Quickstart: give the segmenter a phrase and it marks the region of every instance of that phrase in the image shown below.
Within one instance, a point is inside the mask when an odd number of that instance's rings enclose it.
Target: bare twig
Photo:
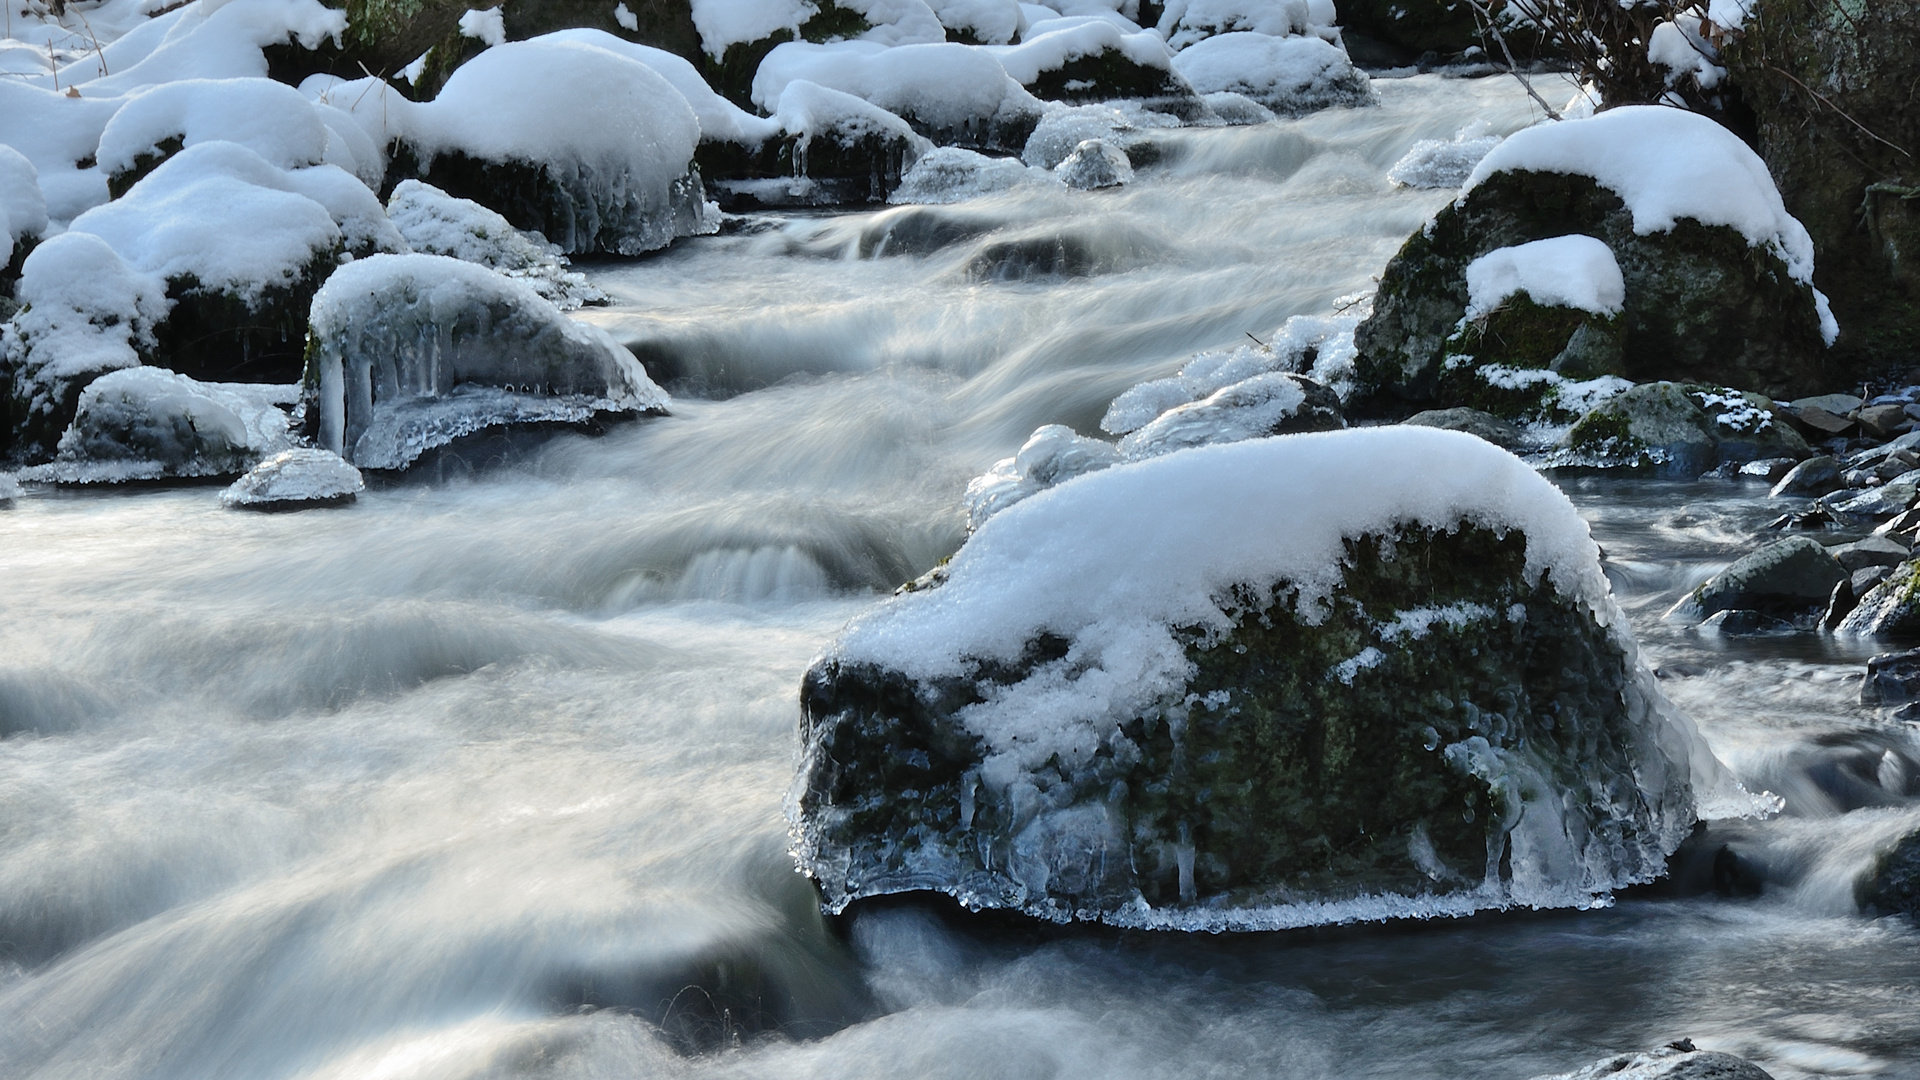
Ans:
[[[1783,76],[1846,120],[1870,138],[1911,159],[1913,155],[1905,149],[1881,137],[1825,96],[1814,90],[1789,72],[1775,65],[1768,64],[1768,69]]]
[[[1560,114],[1537,93],[1528,78],[1521,73],[1505,38],[1496,25],[1494,17],[1483,0],[1468,0],[1483,29],[1495,39],[1507,61],[1508,72],[1520,81],[1529,96],[1541,107],[1548,117],[1556,121],[1561,120]]]
[[[1269,348],[1268,343],[1262,342],[1249,331],[1244,333],[1256,344],[1263,348]]]

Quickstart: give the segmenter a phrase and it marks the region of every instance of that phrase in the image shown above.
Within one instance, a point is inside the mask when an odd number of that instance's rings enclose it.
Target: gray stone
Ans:
[[[1770,497],[1807,496],[1818,496],[1839,489],[1841,485],[1841,474],[1838,464],[1832,456],[1821,455],[1804,460],[1783,476],[1770,492]]]
[[[1821,503],[1841,521],[1878,521],[1894,517],[1913,507],[1920,494],[1920,469],[1902,475],[1879,486],[1866,489],[1857,493],[1850,491],[1837,491],[1823,497]]]
[[[1573,1072],[1550,1077],[1542,1077],[1537,1080],[1773,1080],[1770,1075],[1753,1063],[1727,1053],[1696,1050],[1688,1039],[1650,1052],[1617,1055]]]
[[[1406,424],[1467,432],[1509,450],[1517,449],[1525,435],[1518,426],[1490,413],[1470,408],[1459,408],[1423,411],[1408,418]]]
[[[1920,915],[1920,832],[1912,832],[1901,838],[1889,849],[1879,856],[1871,870],[1855,885],[1855,901],[1863,912],[1872,915],[1888,915],[1901,914],[1912,918]]]
[[[1857,396],[1841,393],[1832,393],[1798,398],[1785,403],[1787,408],[1796,412],[1809,408],[1819,408],[1828,413],[1842,417],[1861,406],[1863,400]]]
[[[1827,602],[1835,586],[1849,579],[1848,573],[1821,544],[1807,536],[1793,536],[1770,544],[1738,560],[1676,604],[1669,615],[1682,618],[1704,618],[1722,610],[1749,609],[1773,615],[1800,615]]]
[[[1568,437],[1568,448],[1601,463],[1650,468],[1663,475],[1695,477],[1715,465],[1719,455],[1714,421],[1688,393],[1685,386],[1667,381],[1637,385],[1594,409],[1573,426]]]
[[[1880,565],[1865,566],[1853,572],[1849,581],[1850,590],[1855,597],[1863,597],[1890,575],[1892,567]]]
[[[1876,566],[1892,567],[1906,561],[1909,557],[1909,546],[1898,541],[1884,536],[1871,536],[1862,540],[1829,549],[1829,553],[1850,573],[1864,568]]]
[[[1865,434],[1876,439],[1888,439],[1899,433],[1902,426],[1910,424],[1903,405],[1888,404],[1862,407],[1856,415],[1856,419]]]
[[[1899,705],[1920,699],[1920,649],[1895,653],[1879,654],[1869,659],[1860,690],[1860,703],[1869,706]]]
[[[1836,629],[1838,633],[1856,636],[1898,638],[1920,635],[1920,603],[1916,599],[1916,587],[1920,585],[1920,562],[1907,562],[1894,569],[1883,581],[1862,597],[1859,604]]]
[[[1793,470],[1798,464],[1795,458],[1783,457],[1763,458],[1748,462],[1740,466],[1737,474],[1743,477],[1762,479],[1770,483],[1776,483]]]
[[[1834,413],[1818,406],[1805,406],[1791,411],[1796,420],[1819,433],[1831,435],[1846,432],[1855,426],[1854,421],[1847,416]]]
[[[1700,629],[1703,633],[1740,636],[1791,633],[1798,631],[1792,623],[1751,610],[1721,610],[1701,622]]]

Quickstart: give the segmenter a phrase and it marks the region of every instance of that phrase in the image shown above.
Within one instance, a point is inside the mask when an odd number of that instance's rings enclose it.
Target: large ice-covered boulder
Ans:
[[[555,245],[517,230],[502,216],[470,200],[456,198],[419,180],[406,180],[397,185],[387,201],[388,217],[413,253],[449,256],[478,264],[525,283],[564,311],[592,303],[604,303],[607,297],[580,274],[567,268],[568,262]]]
[[[797,78],[784,86],[772,115],[782,133],[754,155],[737,161],[732,178],[717,185],[723,198],[735,206],[772,205],[829,205],[885,202],[900,185],[907,171],[934,147],[901,118],[857,96]]]
[[[204,383],[161,368],[133,367],[108,373],[92,381],[80,395],[74,420],[60,439],[57,456],[49,463],[22,470],[20,475],[28,480],[68,484],[88,484],[231,475],[245,472],[263,457],[292,447],[287,416],[274,402],[284,388],[239,384]]]
[[[1669,107],[1637,106],[1612,109],[1590,118],[1535,126],[1509,137],[1478,164],[1459,198],[1408,240],[1384,272],[1372,315],[1356,332],[1358,389],[1367,408],[1387,413],[1452,402],[1438,398],[1447,343],[1472,303],[1467,267],[1499,249],[1522,249],[1531,242],[1580,234],[1607,246],[1623,281],[1618,318],[1619,370],[1633,380],[1667,379],[1728,385],[1778,396],[1825,387],[1822,352],[1835,331],[1822,298],[1812,287],[1812,246],[1805,229],[1787,213],[1763,163],[1737,137],[1707,118]],[[1561,325],[1563,349],[1584,323]]]
[[[1180,51],[1172,61],[1174,69],[1200,94],[1235,93],[1248,97],[1280,115],[1298,115],[1333,106],[1357,106],[1373,104],[1375,97],[1367,76],[1355,68],[1344,49],[1317,36],[1272,36],[1251,31],[1236,31],[1207,38]]]
[[[428,451],[485,429],[524,425],[578,425],[598,418],[665,411],[669,401],[630,353],[599,328],[570,319],[526,285],[478,265],[443,256],[414,254],[361,259],[337,271],[314,299],[307,351],[306,410],[317,444],[363,469],[403,470]]]
[[[378,142],[396,139],[387,180],[418,179],[493,209],[522,230],[537,231],[569,253],[605,252],[630,256],[663,247],[677,238],[716,230],[693,159],[703,129],[689,101],[663,75],[636,59],[578,40],[546,39],[503,44],[487,49],[454,72],[433,102],[415,104],[375,85],[355,97],[351,83],[328,93],[330,102],[346,103]]]
[[[947,893],[968,906],[1141,927],[1264,928],[1525,906],[1593,906],[1614,889],[1655,878],[1700,813],[1740,812],[1742,794],[1639,662],[1583,521],[1565,497],[1518,459],[1468,434],[1402,426],[1272,438],[1192,450],[1085,474],[992,515],[949,562],[848,628],[810,669],[802,686],[804,755],[792,810],[797,856],[834,912],[861,898],[919,890]]]

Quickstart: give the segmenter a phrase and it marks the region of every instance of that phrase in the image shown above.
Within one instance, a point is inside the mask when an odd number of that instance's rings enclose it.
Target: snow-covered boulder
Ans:
[[[0,144],[0,303],[8,298],[26,255],[46,230],[49,222],[45,199],[39,185],[37,171],[30,160],[10,147]],[[7,312],[0,312],[0,321],[4,321]]]
[[[799,79],[854,95],[907,121],[918,133],[938,144],[1017,152],[1023,146],[1043,113],[1045,105],[1009,76],[999,62],[984,49],[948,42],[887,47],[866,40],[823,44],[796,42],[776,46],[761,64],[753,82],[753,102],[765,109],[774,110],[786,86]]]
[[[1140,430],[1164,415],[1265,374],[1291,372],[1308,376],[1313,383],[1335,389],[1351,363],[1351,333],[1358,315],[1339,316],[1297,316],[1290,319],[1265,342],[1202,351],[1189,358],[1175,375],[1138,384],[1114,399],[1099,424],[1102,430],[1121,437]]]
[[[979,528],[988,518],[1031,496],[1080,475],[1109,467],[1122,461],[1120,451],[1110,442],[1078,435],[1069,428],[1055,424],[1038,428],[1012,457],[997,461],[987,472],[969,482],[964,498],[970,532]]]
[[[135,31],[102,51],[109,72],[79,83],[83,97],[108,97],[126,94],[143,88],[188,80],[262,78],[268,75],[267,49],[284,46],[312,50],[340,42],[348,24],[347,13],[314,0],[232,0],[220,4],[194,3],[174,13],[175,17],[157,27],[158,37]]]
[[[589,29],[567,29],[537,37],[536,41],[576,42],[607,50],[644,64],[659,74],[686,98],[700,125],[702,147],[715,143],[757,148],[780,133],[778,125],[768,118],[748,112],[714,91],[689,60],[665,50],[624,40],[604,31]]]
[[[1466,267],[1495,250],[1576,233],[1593,238],[1609,248],[1624,283],[1618,323],[1622,371],[1629,379],[1689,379],[1783,396],[1826,388],[1823,351],[1834,330],[1823,299],[1811,286],[1812,246],[1805,229],[1787,213],[1763,163],[1739,139],[1711,120],[1678,109],[1634,106],[1613,109],[1586,119],[1539,125],[1512,135],[1479,162],[1460,197],[1410,238],[1384,271],[1372,317],[1357,330],[1359,383],[1369,410],[1390,413],[1445,400],[1436,398],[1448,342],[1471,303]]]
[[[1307,377],[1285,372],[1266,372],[1232,384],[1200,400],[1172,408],[1120,440],[1119,449],[1128,460],[1139,460],[1193,447],[1253,439],[1273,435],[1333,430],[1344,427],[1344,418],[1335,394]]]
[[[1294,116],[1334,106],[1360,106],[1374,103],[1375,98],[1368,77],[1354,66],[1343,49],[1317,36],[1276,37],[1250,31],[1238,31],[1209,37],[1179,52],[1172,60],[1174,70],[1199,94],[1231,92],[1251,98],[1278,114]]]
[[[1079,144],[1070,155],[1053,168],[1053,172],[1066,186],[1078,190],[1093,190],[1124,185],[1133,180],[1133,169],[1126,152],[1099,139],[1090,139]]]
[[[170,309],[162,279],[129,267],[104,240],[90,234],[69,231],[39,244],[25,260],[16,292],[23,309],[8,323],[0,325],[0,456],[36,462],[49,458],[73,417],[83,388],[102,374],[136,365],[155,348],[154,330]]]
[[[1128,28],[1121,19],[1091,16],[1075,16],[1034,22],[1016,45],[984,47],[998,59],[1005,71],[1037,97],[1051,101],[1086,102],[1125,98],[1168,99],[1190,102],[1197,107],[1193,88],[1174,70],[1173,55],[1162,38],[1155,32]]]
[[[1049,185],[1061,183],[1051,171],[1028,166],[1016,159],[990,157],[958,147],[941,147],[923,154],[902,176],[900,185],[888,197],[889,203],[935,205],[956,203],[1010,189],[1033,184]]]
[[[331,132],[312,103],[298,90],[266,78],[219,80],[186,80],[154,87],[129,100],[104,127],[96,155],[97,165],[106,172],[109,190],[116,198],[124,195],[140,179],[182,148],[216,140],[241,144],[278,169],[295,169],[324,163]]]
[[[374,194],[349,173],[330,165],[281,169],[242,144],[209,140],[176,153],[133,186],[124,197],[84,213],[72,223],[73,230],[101,236],[131,266],[164,279],[173,307],[156,332],[155,358],[166,367],[209,380],[293,382],[300,371],[307,308],[316,289],[344,255],[404,250],[404,244]]]
[[[799,79],[786,84],[772,116],[784,133],[730,179],[715,185],[733,205],[828,205],[885,202],[911,166],[934,147],[901,118],[854,95]]]
[[[109,199],[104,173],[92,161],[102,132],[121,104],[117,101],[68,96],[0,76],[0,143],[25,156],[35,169],[49,218],[65,221]]]
[[[92,381],[81,394],[73,422],[61,438],[54,461],[22,470],[22,478],[40,482],[87,484],[230,475],[245,472],[263,457],[291,447],[287,415],[271,400],[281,388],[242,384],[204,383],[161,368],[133,367],[108,373]]]
[[[386,206],[389,219],[412,252],[446,256],[482,265],[507,277],[521,280],[562,310],[574,310],[586,304],[606,302],[606,295],[588,283],[583,275],[567,269],[568,262],[555,245],[518,231],[502,216],[470,200],[459,199],[417,180],[406,180],[395,186]]]
[[[221,503],[228,508],[273,512],[341,506],[353,502],[365,486],[361,472],[332,452],[315,448],[297,447],[269,456],[232,484],[221,496]]]
[[[388,180],[417,179],[495,210],[521,229],[538,232],[568,253],[606,252],[631,256],[664,247],[676,238],[715,231],[717,225],[692,160],[703,129],[690,103],[671,83],[646,63],[581,41],[542,39],[490,47],[454,72],[433,102],[411,103],[382,87],[350,82],[327,91],[328,102],[349,108],[378,144],[394,140]]]
[[[793,809],[795,851],[832,912],[865,897],[913,891],[945,892],[971,908],[1009,908],[1051,920],[1181,929],[1257,929],[1517,907],[1593,907],[1615,889],[1657,878],[1698,815],[1754,809],[1639,662],[1585,526],[1567,498],[1518,459],[1470,435],[1403,426],[1292,436],[1197,449],[1085,474],[991,516],[947,564],[849,627],[809,670],[801,687],[803,756]]]
[[[1329,29],[1336,13],[1330,0],[1171,0],[1162,10],[1156,27],[1175,51],[1183,50],[1209,37],[1238,32],[1248,32],[1277,37],[1311,34],[1318,31],[1337,41],[1336,32]]]
[[[534,424],[580,425],[599,417],[664,412],[670,402],[626,349],[596,327],[571,320],[527,285],[474,264],[442,256],[416,254],[362,259],[338,270],[314,299],[307,352],[306,413],[318,445],[362,468],[399,471],[428,451],[488,428]]]

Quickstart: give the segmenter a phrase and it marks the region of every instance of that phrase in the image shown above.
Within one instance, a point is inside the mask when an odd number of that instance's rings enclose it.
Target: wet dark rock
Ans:
[[[1856,597],[1864,595],[1891,575],[1892,566],[1867,566],[1853,572],[1850,578],[1849,585],[1851,591]]]
[[[1864,591],[1854,587],[1851,577],[1836,584],[1831,592],[1818,622],[1818,628],[1829,632],[1836,630],[1857,604]]]
[[[1467,432],[1510,451],[1521,445],[1524,434],[1518,426],[1493,414],[1470,408],[1460,408],[1424,411],[1407,418],[1407,424]]]
[[[1798,435],[1772,419],[1771,402],[1763,396],[1689,384],[1659,382],[1636,385],[1587,412],[1570,430],[1567,447],[1587,463],[1606,466],[1647,469],[1661,475],[1693,478],[1722,462],[1743,462],[1767,457],[1804,456],[1809,449]]]
[[[1912,470],[1882,484],[1864,489],[1835,491],[1821,498],[1820,502],[1838,521],[1856,523],[1877,522],[1893,518],[1912,508],[1920,497],[1920,470]]]
[[[1827,603],[1836,585],[1847,582],[1848,573],[1818,541],[1807,537],[1790,537],[1770,544],[1742,558],[1679,601],[1669,613],[1670,617],[1703,619],[1721,611],[1746,609],[1783,617],[1802,615]]]
[[[1760,896],[1776,872],[1769,864],[1763,844],[1757,842],[1751,822],[1736,820],[1699,823],[1668,861],[1668,878],[1647,888],[1656,895],[1682,898],[1712,894],[1730,898],[1748,898]]]
[[[1870,536],[1862,540],[1828,549],[1830,554],[1850,573],[1869,567],[1893,567],[1909,559],[1909,546],[1898,541],[1884,536]]]
[[[1837,629],[1839,633],[1873,637],[1907,637],[1920,636],[1920,598],[1916,598],[1916,589],[1920,587],[1920,561],[1904,563],[1893,569],[1883,581],[1864,596],[1857,607]]]
[[[1616,1055],[1573,1072],[1537,1080],[1772,1080],[1771,1075],[1745,1059],[1730,1054],[1696,1050],[1690,1040],[1680,1040],[1675,1043],[1650,1052]]]
[[[1634,380],[1696,380],[1774,394],[1804,392],[1831,381],[1822,363],[1825,349],[1809,287],[1791,279],[1779,258],[1752,246],[1735,230],[1682,218],[1671,232],[1638,235],[1623,200],[1588,177],[1507,170],[1487,179],[1409,238],[1383,274],[1372,315],[1357,329],[1357,400],[1383,415],[1437,399],[1447,339],[1465,314],[1468,298],[1464,269],[1472,260],[1495,249],[1575,233],[1597,237],[1611,248],[1625,280],[1620,363],[1624,375]]]
[[[1778,481],[1770,493],[1770,497],[1807,496],[1819,496],[1838,489],[1842,486],[1839,465],[1832,456],[1821,455],[1803,460]]]
[[[1855,886],[1855,899],[1863,913],[1871,915],[1905,915],[1911,918],[1920,917],[1920,831],[1904,836],[1888,850],[1877,858],[1871,870]]]
[[[1717,612],[1701,622],[1700,628],[1703,633],[1713,633],[1737,636],[1768,635],[1798,632],[1793,623],[1766,615],[1757,611],[1729,609]]]
[[[1871,706],[1897,705],[1920,699],[1920,650],[1909,650],[1904,652],[1876,655],[1869,660],[1860,690],[1860,704]]]
[[[1856,421],[1864,433],[1873,438],[1888,439],[1912,427],[1903,405],[1888,404],[1862,407],[1856,415]]]

